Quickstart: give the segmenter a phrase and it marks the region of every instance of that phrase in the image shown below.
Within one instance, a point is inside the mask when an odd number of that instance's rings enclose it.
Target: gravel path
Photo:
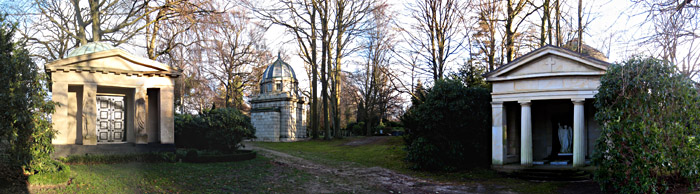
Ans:
[[[459,185],[448,183],[441,183],[425,180],[418,178],[395,172],[391,170],[379,167],[370,167],[366,168],[358,167],[344,166],[336,167],[320,164],[281,152],[255,146],[249,142],[245,142],[245,148],[255,150],[260,154],[270,158],[276,163],[280,165],[290,166],[311,174],[316,176],[319,180],[326,179],[331,179],[324,182],[311,183],[311,185],[306,185],[310,192],[317,193],[334,193],[338,192],[371,193],[381,192],[388,193],[514,193],[504,187],[492,185],[488,187],[478,183],[474,183],[467,185]]]

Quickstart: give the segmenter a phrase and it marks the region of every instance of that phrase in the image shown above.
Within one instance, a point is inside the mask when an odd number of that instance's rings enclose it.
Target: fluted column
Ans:
[[[506,111],[504,107],[503,102],[492,102],[492,161],[492,165],[503,165],[505,161],[506,152],[505,151],[505,147],[506,135],[505,131],[506,119]]]
[[[574,108],[574,112],[573,145],[573,167],[585,166],[585,155],[586,151],[585,146],[585,134],[584,121],[585,123],[584,114],[584,105],[585,99],[573,99]]]
[[[531,109],[531,101],[519,101],[521,108],[521,157],[520,162],[521,160],[521,165],[526,166],[531,166],[533,161],[532,150],[532,132]]]

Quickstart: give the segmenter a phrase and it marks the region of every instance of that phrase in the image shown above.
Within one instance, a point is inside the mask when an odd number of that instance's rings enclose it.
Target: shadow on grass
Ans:
[[[27,179],[27,177],[23,175],[22,170],[16,167],[8,166],[10,165],[0,163],[0,193],[29,193]]]

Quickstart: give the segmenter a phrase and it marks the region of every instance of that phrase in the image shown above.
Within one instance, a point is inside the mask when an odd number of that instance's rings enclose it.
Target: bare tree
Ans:
[[[578,38],[577,52],[581,53],[582,52],[583,38],[583,27],[582,23],[583,17],[583,7],[582,0],[579,0],[578,5],[578,26],[577,30]]]
[[[652,34],[644,38],[642,45],[649,45],[661,49],[653,50],[655,55],[676,64],[679,71],[692,78],[698,76],[698,63],[700,57],[697,39],[700,39],[700,1],[695,1],[685,0],[681,1],[671,0],[654,1],[640,0],[635,0],[634,3],[646,11],[646,16],[645,23],[650,23]]]
[[[542,1],[541,10],[541,14],[540,35],[540,42],[539,46],[541,47],[546,45],[547,44],[552,44],[552,32],[551,13],[552,9],[551,4],[551,0],[544,0]]]
[[[464,33],[462,13],[466,8],[466,3],[456,0],[417,0],[413,3],[408,5],[408,10],[411,12],[410,17],[413,19],[414,23],[407,27],[402,29],[406,41],[413,53],[421,56],[421,63],[424,63],[428,66],[427,71],[432,74],[433,81],[443,78],[446,66],[453,58],[452,56],[459,52],[464,42],[465,33]]]
[[[472,53],[475,57],[480,58],[483,56],[482,62],[483,61],[487,64],[490,71],[494,70],[497,66],[495,58],[498,51],[497,35],[499,26],[498,27],[499,16],[502,12],[498,3],[498,0],[481,0],[479,3],[475,5],[477,26],[476,24],[475,33],[471,35],[474,39],[474,46],[478,48],[478,53]]]
[[[505,37],[504,46],[506,51],[505,53],[505,57],[508,63],[513,60],[517,51],[516,41],[520,26],[525,22],[527,17],[534,13],[538,9],[530,7],[531,3],[529,0],[518,0],[515,3],[514,0],[507,0],[506,8],[505,29]]]
[[[126,42],[136,35],[142,29],[151,24],[143,22],[144,18],[156,9],[147,9],[151,1],[129,1],[107,0],[87,0],[88,4],[83,4],[78,0],[68,1],[42,1],[36,0],[35,5],[44,22],[50,23],[55,26],[61,31],[77,41],[80,44],[97,41],[108,41],[118,45]]]
[[[145,17],[144,22],[151,25],[146,26],[145,31],[146,47],[146,54],[149,59],[156,60],[161,56],[169,54],[169,52],[178,47],[183,47],[190,46],[196,43],[200,40],[195,29],[205,28],[209,24],[206,20],[210,17],[216,17],[224,11],[217,11],[215,7],[220,5],[210,0],[166,0],[157,5],[148,7],[145,9],[155,9],[155,11],[146,11],[151,13]],[[228,6],[223,4],[218,10],[226,10]]]
[[[362,42],[364,48],[361,52],[363,59],[361,68],[353,74],[354,85],[359,94],[357,101],[358,107],[358,120],[365,123],[364,127],[366,131],[365,135],[372,135],[372,129],[386,117],[388,111],[395,107],[391,105],[399,99],[399,95],[389,82],[389,68],[392,58],[391,48],[396,44],[394,36],[391,32],[391,25],[390,20],[394,19],[388,12],[388,5],[383,2],[378,2],[374,7],[371,13],[371,17],[367,22],[369,26],[365,33],[366,34]]]
[[[340,137],[340,96],[342,83],[341,74],[342,60],[344,56],[357,50],[349,47],[353,40],[365,30],[362,25],[366,16],[370,10],[370,2],[366,0],[335,0],[335,36],[336,40],[335,43],[334,61],[332,69],[329,76],[331,83],[331,103],[330,110],[333,123],[334,134],[338,137]],[[332,52],[328,49],[329,54]]]
[[[218,81],[223,88],[224,103],[225,107],[235,107],[240,109],[244,109],[243,90],[256,84],[254,77],[251,73],[254,67],[264,65],[257,63],[256,59],[266,53],[263,38],[264,32],[267,30],[253,23],[246,17],[245,12],[230,11],[211,21],[210,32],[209,37],[200,45],[210,51],[205,55],[209,57],[209,75]]]
[[[77,0],[66,1],[62,0],[36,0],[15,5],[18,13],[22,13],[18,20],[23,24],[20,33],[31,49],[34,56],[40,58],[46,62],[65,57],[71,49],[87,43],[99,41],[108,42],[115,46],[126,44],[147,48],[149,58],[154,59],[179,45],[176,41],[181,39],[175,37],[190,29],[186,27],[177,30],[177,32],[171,28],[170,32],[162,33],[161,26],[168,28],[175,25],[165,20],[177,20],[177,24],[187,20],[191,24],[197,23],[195,19],[199,15],[210,12],[210,9],[204,9],[210,4],[209,0],[109,0],[89,0],[85,1]],[[167,37],[172,37],[168,40],[158,41]],[[144,38],[148,40],[144,45]],[[147,33],[147,37],[142,36]]]
[[[315,2],[318,13],[319,11],[319,16],[321,27],[320,33],[321,35],[321,69],[320,73],[321,79],[321,89],[322,105],[321,105],[323,113],[323,120],[325,134],[323,139],[329,140],[331,137],[331,130],[328,115],[328,96],[329,98],[328,89],[328,80],[327,75],[330,70],[331,62],[331,51],[332,32],[329,27],[329,25],[331,14],[329,13],[331,9],[327,1],[323,1],[321,2]]]

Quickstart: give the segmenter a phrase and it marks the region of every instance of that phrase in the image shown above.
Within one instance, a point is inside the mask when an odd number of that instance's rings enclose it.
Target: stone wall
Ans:
[[[297,132],[296,136],[300,138],[306,138],[307,136],[306,126],[307,124],[306,118],[307,107],[306,109],[306,104],[302,102],[298,102],[297,105],[296,116],[297,114],[296,121]]]
[[[252,106],[251,115],[251,120],[256,129],[256,133],[257,141],[297,141],[306,138],[306,124],[305,104],[303,99],[299,99],[287,92],[281,92],[279,93],[269,93],[253,96],[251,102]]]
[[[255,135],[259,141],[279,141],[280,133],[279,135],[280,129],[280,122],[279,124],[280,116],[280,112],[272,111],[267,111],[265,112],[252,112],[251,115],[252,124],[256,129],[256,133]]]

